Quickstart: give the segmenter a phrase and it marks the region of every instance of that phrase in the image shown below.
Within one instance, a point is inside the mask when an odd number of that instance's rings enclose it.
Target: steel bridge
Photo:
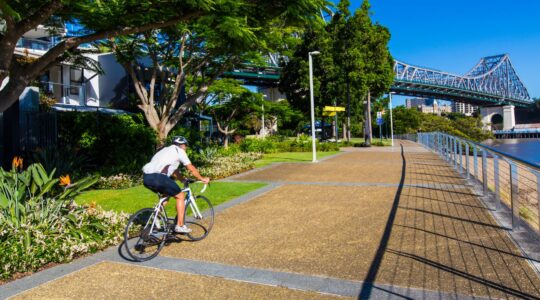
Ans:
[[[482,106],[503,105],[527,106],[533,103],[526,88],[517,75],[507,54],[485,57],[465,75],[458,75],[405,63],[395,59],[393,68],[395,75],[395,79],[390,91],[400,95],[423,97],[463,102]],[[281,70],[275,62],[277,59],[270,57],[268,67],[260,67],[249,65],[237,68],[225,74],[225,76],[243,80],[245,84],[267,87],[276,87],[279,80]]]
[[[526,88],[517,75],[507,54],[485,57],[465,75],[458,75],[409,64],[396,60],[394,62],[395,80],[390,90],[397,94],[424,97],[463,102],[481,106],[502,105],[529,106],[532,101]]]

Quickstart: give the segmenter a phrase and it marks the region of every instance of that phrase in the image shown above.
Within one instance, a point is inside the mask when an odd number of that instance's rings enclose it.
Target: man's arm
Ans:
[[[180,169],[176,169],[172,174],[172,176],[176,179],[183,182],[184,178],[179,170]]]
[[[190,172],[190,173],[198,179],[206,184],[211,180],[207,177],[202,177],[196,167],[193,164],[189,164],[185,166]]]

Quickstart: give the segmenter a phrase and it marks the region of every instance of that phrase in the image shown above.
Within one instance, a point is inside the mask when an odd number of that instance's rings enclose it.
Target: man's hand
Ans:
[[[186,166],[186,167],[191,173],[192,174],[201,181],[206,184],[208,184],[210,180],[210,178],[206,177],[202,177],[198,171],[196,167],[191,164],[190,164]]]

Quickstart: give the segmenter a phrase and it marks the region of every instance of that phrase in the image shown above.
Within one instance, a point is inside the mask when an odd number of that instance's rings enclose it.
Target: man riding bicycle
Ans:
[[[179,180],[184,180],[178,169],[181,162],[189,171],[192,175],[201,181],[206,184],[211,180],[207,177],[202,177],[195,166],[191,162],[186,153],[186,149],[189,143],[185,137],[179,136],[175,136],[172,140],[172,145],[165,147],[160,150],[152,157],[151,161],[142,168],[143,174],[143,185],[153,191],[172,196],[176,199],[177,223],[173,232],[180,233],[189,233],[193,231],[184,224],[185,196],[181,189],[171,177],[172,176]]]

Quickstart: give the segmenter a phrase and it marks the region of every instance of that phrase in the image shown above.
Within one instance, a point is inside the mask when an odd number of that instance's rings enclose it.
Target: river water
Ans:
[[[502,152],[507,153],[521,159],[540,165],[540,139],[499,139],[494,141],[487,141],[483,143],[496,149]]]

